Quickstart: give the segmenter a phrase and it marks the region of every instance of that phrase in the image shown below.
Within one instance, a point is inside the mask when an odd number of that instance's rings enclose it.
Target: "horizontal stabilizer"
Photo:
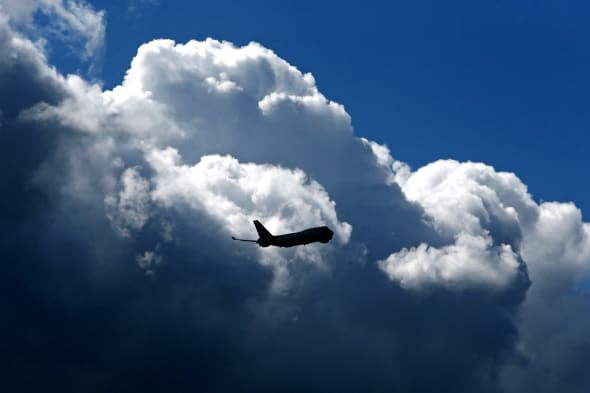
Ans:
[[[237,241],[248,242],[252,242],[257,243],[257,240],[241,239],[237,238],[233,236],[232,235],[232,239]]]

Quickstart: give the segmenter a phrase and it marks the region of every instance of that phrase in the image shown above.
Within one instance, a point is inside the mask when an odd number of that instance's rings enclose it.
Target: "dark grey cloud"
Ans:
[[[0,328],[6,386],[35,391],[352,391],[527,391],[546,366],[555,371],[556,385],[573,391],[590,383],[577,365],[588,359],[585,351],[566,352],[563,348],[584,348],[582,311],[587,305],[582,294],[571,291],[589,272],[590,231],[573,205],[534,203],[517,177],[480,164],[441,161],[415,171],[393,159],[386,147],[355,137],[346,110],[320,94],[311,75],[303,74],[266,48],[254,43],[241,48],[211,39],[182,45],[163,39],[142,45],[122,84],[107,92],[77,76],[64,77],[51,70],[40,50],[2,21],[0,52],[13,54],[11,63],[0,63],[2,126],[2,176],[1,304],[7,318]],[[332,244],[289,250],[257,249],[229,242],[230,234],[249,236],[253,217],[261,219],[275,232],[328,222],[337,234]],[[559,314],[571,327],[562,327],[551,310],[564,294],[571,296]],[[562,335],[545,337],[552,328]]]

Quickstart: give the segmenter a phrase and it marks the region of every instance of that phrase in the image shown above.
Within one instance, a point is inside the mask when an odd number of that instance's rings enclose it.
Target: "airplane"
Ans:
[[[311,228],[298,232],[280,235],[272,235],[258,220],[254,220],[253,222],[260,238],[256,240],[239,239],[232,236],[233,240],[256,243],[261,247],[275,246],[280,247],[290,247],[300,245],[304,245],[315,242],[327,243],[333,238],[333,231],[326,226]]]

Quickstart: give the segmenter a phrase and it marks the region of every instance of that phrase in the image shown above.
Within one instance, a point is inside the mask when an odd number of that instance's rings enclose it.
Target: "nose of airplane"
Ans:
[[[323,243],[328,243],[332,238],[334,233],[331,229],[326,226],[324,226],[319,234],[319,241]]]

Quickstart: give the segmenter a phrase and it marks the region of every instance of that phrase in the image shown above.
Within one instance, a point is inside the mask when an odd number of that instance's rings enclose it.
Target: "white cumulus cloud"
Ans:
[[[399,281],[402,287],[414,289],[419,289],[433,285],[441,284],[451,288],[480,287],[504,287],[513,279],[519,267],[518,258],[509,245],[503,244],[497,247],[491,247],[491,238],[473,236],[463,232],[458,235],[455,243],[439,248],[433,247],[423,243],[420,246],[402,250],[389,256],[386,260],[378,262],[382,269],[394,280]]]
[[[517,359],[503,369],[501,381],[504,387],[510,391],[532,390],[547,392],[558,390],[570,384],[558,378],[546,379],[548,369],[556,376],[564,376],[577,371],[586,358],[582,353],[590,348],[586,332],[590,328],[588,286],[590,279],[590,224],[584,222],[580,210],[572,203],[548,202],[537,204],[528,193],[525,185],[512,173],[498,172],[486,164],[441,160],[412,172],[407,165],[397,162],[393,164],[396,180],[408,198],[423,207],[432,226],[446,238],[452,238],[450,244],[440,247],[425,244],[393,253],[379,264],[391,279],[410,289],[418,289],[441,285],[451,289],[485,286],[506,285],[523,271],[518,266],[518,259],[524,261],[531,284],[517,318],[520,337],[518,346],[525,361]]]
[[[271,165],[243,164],[229,156],[203,156],[199,162],[193,166],[183,165],[176,150],[170,148],[150,152],[147,160],[154,170],[152,200],[167,206],[187,206],[207,213],[224,225],[228,233],[234,232],[242,236],[247,236],[252,233],[252,219],[257,218],[264,222],[269,230],[294,231],[307,225],[326,223],[334,229],[336,240],[341,244],[348,242],[351,232],[351,225],[338,220],[334,203],[320,184],[310,179],[301,170],[291,170]]]

